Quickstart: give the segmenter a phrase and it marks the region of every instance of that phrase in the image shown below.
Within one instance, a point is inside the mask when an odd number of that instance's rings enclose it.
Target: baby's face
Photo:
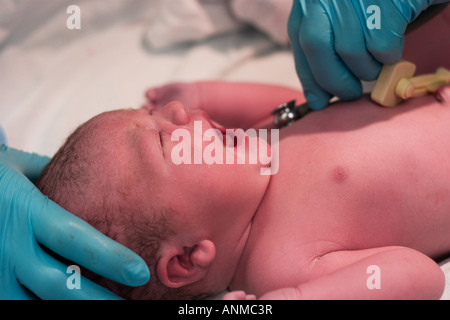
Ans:
[[[229,236],[230,228],[241,234],[248,225],[261,200],[268,185],[270,176],[261,175],[261,164],[240,164],[208,164],[203,158],[197,165],[194,158],[209,153],[207,148],[211,146],[211,141],[202,141],[202,134],[207,130],[217,127],[202,110],[187,111],[180,102],[172,102],[163,108],[156,110],[122,110],[105,113],[97,117],[101,128],[98,138],[103,140],[104,148],[110,150],[115,166],[125,172],[136,199],[143,201],[150,207],[170,208],[179,213],[177,220],[182,227],[191,228],[203,228],[216,236],[226,232]],[[191,161],[179,164],[180,157],[190,152]],[[183,141],[176,133],[183,132],[185,138],[188,133],[192,141]],[[220,131],[208,130],[216,135],[220,142],[224,137]],[[238,148],[233,145],[223,146],[225,148]]]

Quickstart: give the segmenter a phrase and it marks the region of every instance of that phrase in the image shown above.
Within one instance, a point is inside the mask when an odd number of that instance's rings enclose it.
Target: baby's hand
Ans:
[[[436,97],[438,101],[442,103],[446,103],[450,102],[450,85],[446,85],[440,87],[435,94]]]
[[[256,300],[256,296],[255,295],[247,294],[243,291],[232,291],[226,294],[225,294],[222,300]]]
[[[176,82],[178,83],[173,83],[159,87],[149,89],[146,93],[147,103],[146,107],[155,108],[162,108],[167,104],[172,101],[180,101],[186,108],[191,109],[195,109],[200,108],[200,101],[201,103],[199,85],[196,83],[188,83]]]

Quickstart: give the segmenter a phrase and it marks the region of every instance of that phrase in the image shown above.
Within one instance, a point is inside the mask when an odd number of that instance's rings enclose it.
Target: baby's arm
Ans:
[[[281,104],[296,99],[298,104],[305,102],[305,99],[301,91],[283,86],[253,83],[242,83],[215,81],[205,81],[207,82],[183,83],[175,83],[160,87],[148,90],[146,96],[151,106],[158,107],[162,107],[169,102],[173,100],[181,101],[187,108],[199,108],[206,111],[212,119],[227,127],[246,129],[252,127],[270,125],[273,118],[269,113]]]
[[[439,299],[444,289],[445,279],[441,270],[433,260],[419,252],[408,248],[398,247],[386,247],[380,248],[356,251],[343,251],[330,253],[320,258],[314,267],[319,273],[323,272],[327,275],[319,277],[293,288],[285,288],[269,292],[259,298],[261,299],[351,299]]]

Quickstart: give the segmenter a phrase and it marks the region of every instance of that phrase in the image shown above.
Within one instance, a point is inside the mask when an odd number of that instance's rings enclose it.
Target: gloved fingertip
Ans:
[[[362,90],[358,91],[350,92],[346,92],[345,94],[336,95],[342,100],[349,101],[353,101],[359,99],[362,95]]]
[[[348,101],[352,101],[357,99],[361,97],[363,92],[363,90],[362,85],[360,81],[355,80],[353,81],[346,81],[344,86],[339,87],[335,92],[333,92],[336,96],[342,100]]]
[[[368,50],[376,60],[383,64],[393,64],[397,62],[402,57],[404,42],[404,38],[402,37],[400,38],[392,38],[386,39],[380,38],[380,40],[376,42],[368,44]]]
[[[0,145],[1,145],[5,144],[7,140],[6,141],[6,136],[1,126],[0,127]]]
[[[373,62],[370,66],[366,64],[354,73],[359,72],[356,76],[360,79],[364,81],[373,81],[377,80],[382,69],[382,64],[377,62]]]
[[[147,265],[143,259],[135,259],[126,266],[124,275],[125,279],[124,278],[125,283],[131,286],[139,286],[143,285],[149,281],[150,277],[150,272]]]
[[[305,96],[308,104],[311,109],[316,111],[319,110],[326,108],[329,103],[329,101],[330,97],[320,97],[317,95],[313,93],[305,93]]]

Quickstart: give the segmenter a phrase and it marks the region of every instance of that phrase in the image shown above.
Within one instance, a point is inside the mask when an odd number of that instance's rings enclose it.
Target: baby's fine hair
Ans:
[[[143,208],[133,197],[132,184],[126,182],[130,180],[127,172],[107,172],[97,159],[107,157],[102,149],[102,144],[96,133],[97,125],[96,121],[91,120],[77,128],[69,137],[61,148],[56,153],[35,184],[42,193],[64,208],[87,222],[104,234],[129,248],[142,257],[149,267],[151,275],[150,281],[146,285],[134,288],[122,285],[94,274],[87,270],[82,269],[82,275],[87,277],[126,299],[189,299],[203,296],[189,293],[189,288],[172,289],[164,286],[158,279],[155,272],[156,258],[161,242],[168,238],[173,232],[170,225],[170,216],[174,213],[162,212],[152,212],[152,208]],[[107,180],[110,175],[125,177],[118,185],[113,185]],[[107,170],[116,167],[112,165]]]

